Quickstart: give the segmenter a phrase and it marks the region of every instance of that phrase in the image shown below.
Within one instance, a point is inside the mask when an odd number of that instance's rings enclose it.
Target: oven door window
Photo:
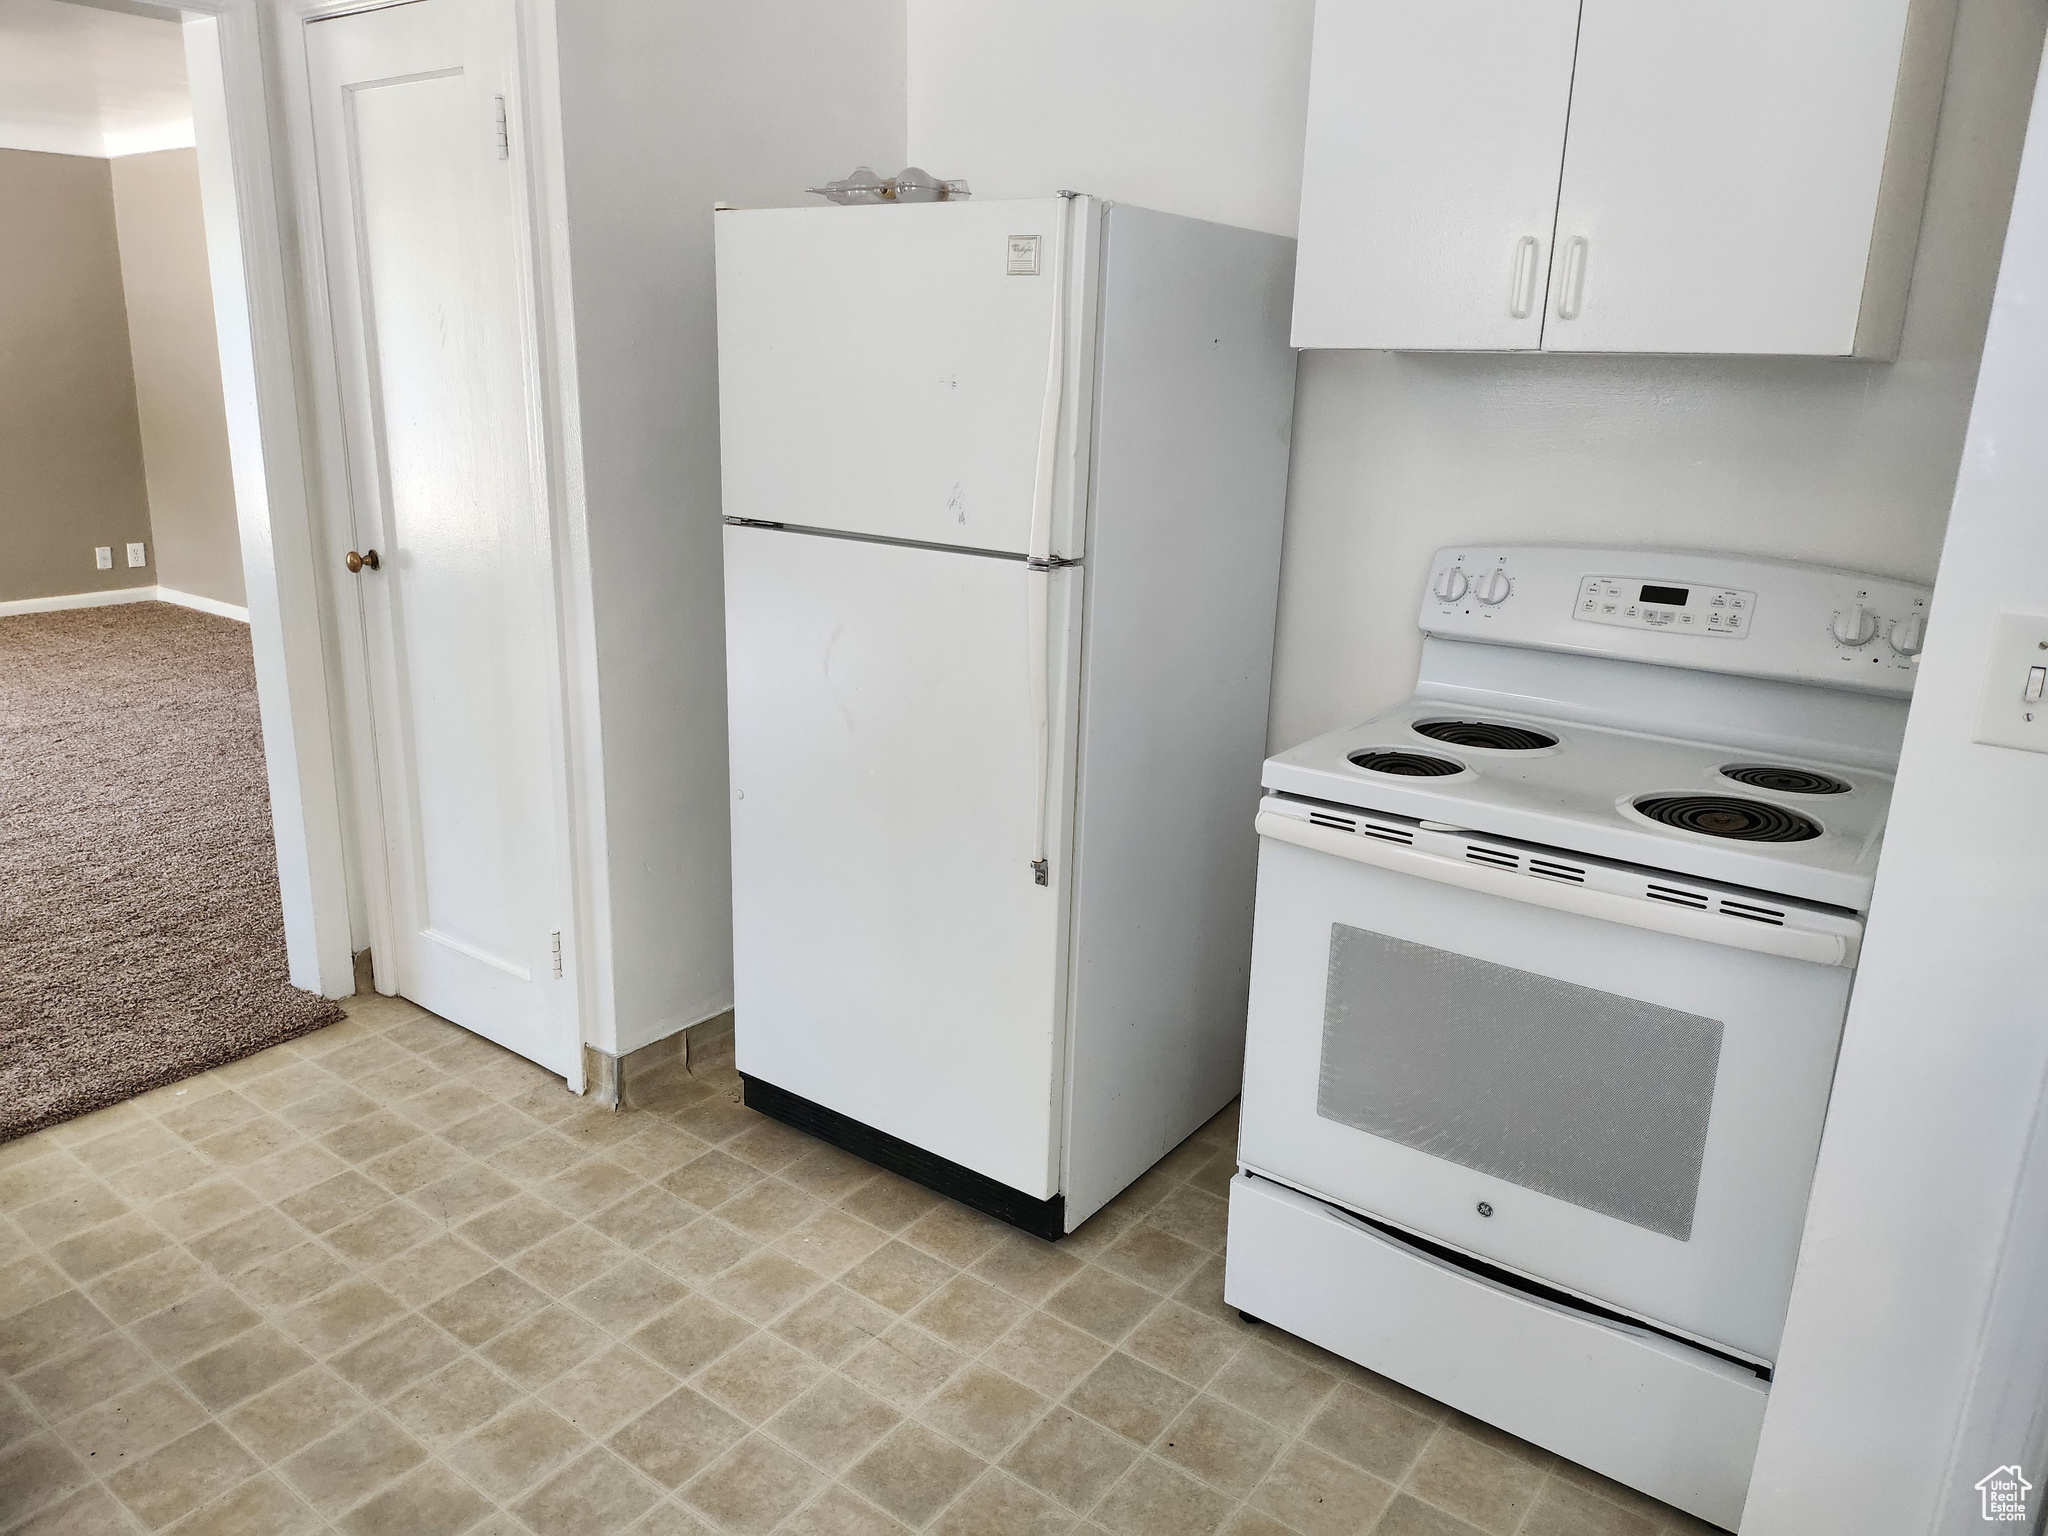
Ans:
[[[1723,1033],[1719,1021],[1338,923],[1332,925],[1317,1110],[1321,1117],[1679,1240],[1691,1236]]]

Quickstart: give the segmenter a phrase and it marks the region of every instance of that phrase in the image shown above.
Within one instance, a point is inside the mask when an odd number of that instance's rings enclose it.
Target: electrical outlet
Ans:
[[[2004,610],[1996,616],[1974,740],[1978,742],[2048,753],[2048,614]]]
[[[106,546],[95,547],[95,556],[96,568],[100,570],[111,570],[113,566],[112,549]]]
[[[146,548],[144,543],[132,542],[126,545],[127,565],[131,568],[140,568],[146,564]]]

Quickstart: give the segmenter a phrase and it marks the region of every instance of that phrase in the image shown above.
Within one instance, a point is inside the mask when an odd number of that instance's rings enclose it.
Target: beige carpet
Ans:
[[[248,628],[230,621],[154,602],[0,619],[0,1140],[9,1139],[225,1063],[338,1019],[342,1008],[289,985]]]

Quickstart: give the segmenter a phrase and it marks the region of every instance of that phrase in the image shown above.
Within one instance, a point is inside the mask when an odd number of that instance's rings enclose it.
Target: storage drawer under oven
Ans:
[[[1261,1173],[1507,1268],[1762,1362],[1775,1358],[1850,982],[1850,970],[1516,898],[1512,882],[1433,878],[1425,862],[1392,869],[1273,835],[1262,836],[1240,1160]]]

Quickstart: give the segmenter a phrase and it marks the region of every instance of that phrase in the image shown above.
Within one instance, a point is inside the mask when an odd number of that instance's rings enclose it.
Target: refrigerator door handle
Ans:
[[[1034,716],[1036,761],[1033,854],[1030,868],[1036,885],[1049,886],[1047,793],[1050,775],[1050,678],[1049,637],[1051,567],[1034,560],[1027,564],[1027,612],[1031,702]]]
[[[1050,751],[1051,680],[1050,675],[1050,580],[1055,564],[1051,551],[1053,486],[1066,367],[1069,251],[1074,194],[1060,194],[1053,255],[1053,319],[1034,482],[1027,565],[1027,610],[1030,689],[1036,739],[1036,798],[1031,873],[1037,885],[1050,885],[1047,798],[1051,774]]]

